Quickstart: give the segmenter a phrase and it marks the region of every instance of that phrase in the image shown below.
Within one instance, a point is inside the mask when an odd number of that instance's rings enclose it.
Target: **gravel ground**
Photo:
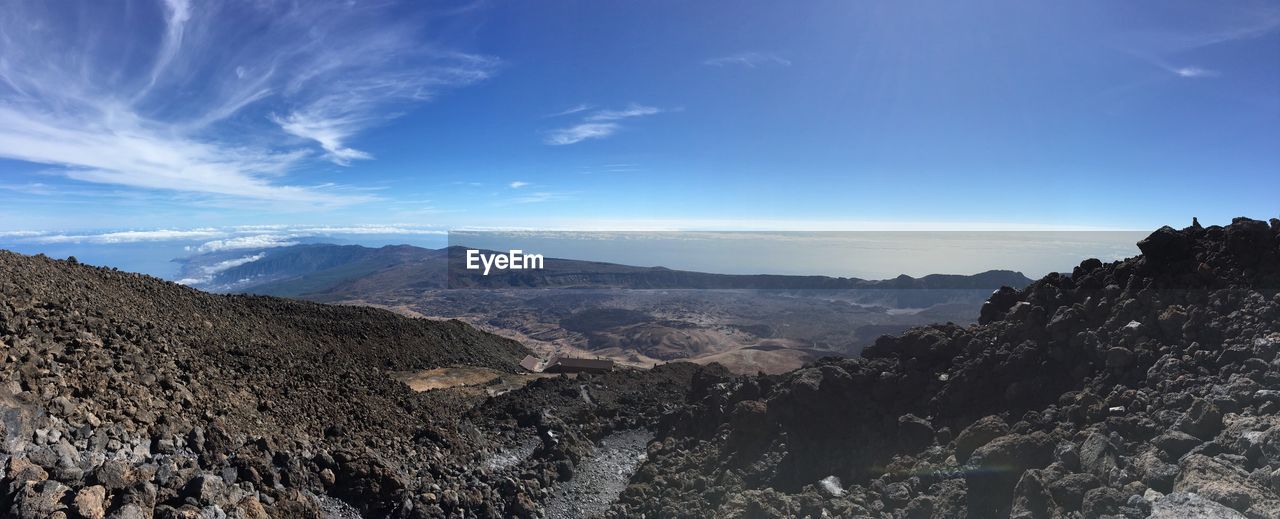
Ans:
[[[606,511],[615,501],[645,457],[646,446],[653,437],[653,433],[643,430],[629,430],[606,436],[596,448],[592,456],[583,462],[574,478],[555,489],[544,507],[547,519],[573,519],[598,516]]]
[[[314,497],[319,506],[322,518],[325,519],[365,519],[355,508],[343,501],[326,495],[315,495]]]
[[[539,444],[537,438],[527,438],[514,445],[504,448],[496,452],[487,459],[484,464],[487,469],[491,471],[498,471],[519,465],[529,459]]]

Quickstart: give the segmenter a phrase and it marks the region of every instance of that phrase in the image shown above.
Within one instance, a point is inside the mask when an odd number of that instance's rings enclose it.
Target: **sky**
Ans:
[[[68,243],[140,243],[178,237],[205,242],[256,236],[255,228],[291,229],[271,235],[286,241],[300,229],[347,229],[341,236],[399,235],[407,239],[456,228],[700,229],[1152,229],[1164,224],[1227,223],[1232,216],[1280,217],[1280,3],[1252,1],[1027,1],[597,2],[337,2],[134,0],[118,2],[5,2],[0,12],[0,242],[22,242],[29,249]]]

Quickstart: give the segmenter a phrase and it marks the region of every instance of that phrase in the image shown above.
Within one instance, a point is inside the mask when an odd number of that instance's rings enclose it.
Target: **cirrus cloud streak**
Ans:
[[[185,0],[155,1],[127,11],[108,4],[82,3],[66,13],[66,6],[37,2],[8,4],[0,28],[0,157],[55,166],[71,180],[150,189],[326,206],[368,202],[373,196],[339,186],[289,182],[291,176],[320,159],[342,166],[373,157],[350,143],[362,131],[385,122],[446,89],[464,86],[490,77],[501,63],[495,58],[443,49],[428,40],[423,21],[397,15],[384,5],[344,3],[189,3]]]
[[[546,144],[559,146],[573,144],[594,139],[603,139],[613,135],[623,128],[621,122],[628,119],[640,118],[662,113],[662,109],[633,103],[625,108],[617,110],[609,109],[603,109],[590,112],[583,116],[577,124],[551,131],[544,140]],[[576,107],[561,113],[566,115],[582,113],[587,110]]]

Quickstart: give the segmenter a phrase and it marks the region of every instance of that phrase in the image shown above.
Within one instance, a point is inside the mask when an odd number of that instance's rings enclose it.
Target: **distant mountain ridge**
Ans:
[[[995,289],[1002,286],[1021,287],[1033,282],[1019,271],[993,270],[971,275],[933,274],[917,278],[905,275],[883,281],[821,276],[719,274],[548,257],[544,269],[494,272],[486,276],[464,269],[466,248],[456,246],[440,250],[401,245],[374,248],[352,245],[307,244],[278,248],[216,252],[183,259],[182,277],[185,284],[211,291],[224,292],[245,291],[262,294],[320,299],[348,299],[366,290],[465,288],[527,288],[728,289],[869,289]]]
[[[293,297],[314,293],[326,292],[345,282],[393,269],[411,269],[416,265],[426,262],[433,266],[416,273],[433,280],[431,270],[442,270],[443,256],[436,257],[434,250],[404,245],[396,245],[374,248],[352,245],[304,244],[286,247],[246,251],[232,251],[198,256],[184,260],[183,277],[190,279],[200,279],[196,275],[211,268],[216,269],[202,281],[188,284],[195,287],[217,292],[249,291],[253,293]],[[249,258],[259,258],[220,270],[215,266]],[[441,274],[435,281],[443,286],[444,280]]]

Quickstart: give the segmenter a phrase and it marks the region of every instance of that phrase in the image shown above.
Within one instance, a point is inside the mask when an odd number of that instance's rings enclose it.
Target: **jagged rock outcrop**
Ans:
[[[703,517],[720,514],[747,517],[882,517],[886,518],[1190,517],[1202,511],[1216,517],[1280,518],[1280,278],[1280,220],[1265,222],[1240,218],[1227,226],[1160,228],[1138,244],[1142,255],[1110,264],[1087,259],[1069,275],[1052,274],[1024,288],[997,290],[982,310],[980,326],[935,325],[880,339],[857,359],[825,359],[809,367],[778,376],[696,379],[688,407],[664,422],[647,461],[613,510],[616,516]]]

